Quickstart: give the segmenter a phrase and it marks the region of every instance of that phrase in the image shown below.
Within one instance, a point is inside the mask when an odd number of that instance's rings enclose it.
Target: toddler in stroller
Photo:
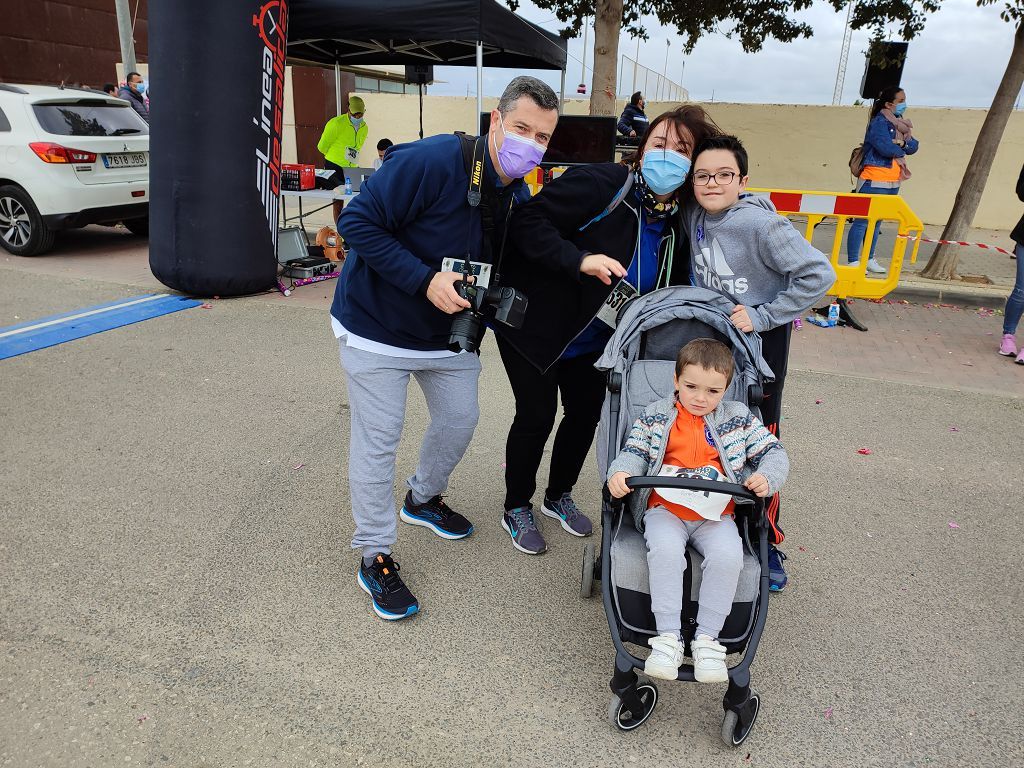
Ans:
[[[625,482],[632,476],[659,476],[701,478],[712,481],[738,482],[761,499],[778,491],[788,473],[788,460],[781,444],[741,402],[722,402],[735,368],[731,351],[720,341],[701,337],[683,346],[676,359],[674,396],[652,403],[634,423],[623,450],[609,468],[608,490],[615,499],[632,492]],[[742,566],[742,543],[733,517],[735,504],[728,494],[682,489],[639,489],[628,505],[646,542],[651,602],[658,635],[647,642],[653,649],[643,669],[651,677],[675,680],[684,658],[681,630],[686,544],[690,543],[703,557],[696,633],[689,646],[697,682],[727,682],[726,648],[717,641],[731,608]]]
[[[658,698],[655,683],[638,680],[636,670],[658,678],[694,682],[728,681],[721,737],[734,747],[747,737],[759,712],[760,696],[751,690],[749,669],[765,624],[768,588],[768,522],[764,499],[784,482],[789,466],[784,449],[756,417],[763,385],[773,374],[761,355],[759,335],[739,332],[730,321],[731,301],[706,289],[679,286],[662,289],[632,300],[621,312],[615,332],[595,366],[607,372],[608,390],[598,434],[598,470],[609,482],[604,494],[600,556],[589,546],[584,551],[582,594],[589,597],[593,581],[598,579],[616,653],[608,720],[622,731],[637,728],[652,714]],[[627,644],[653,646],[647,660],[627,648]],[[742,652],[743,657],[728,668],[725,655]],[[688,644],[696,666],[682,665]]]

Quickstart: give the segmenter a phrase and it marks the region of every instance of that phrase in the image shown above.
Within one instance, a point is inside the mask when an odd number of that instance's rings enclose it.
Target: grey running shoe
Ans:
[[[567,532],[575,536],[582,537],[589,536],[592,532],[593,528],[591,520],[579,510],[569,493],[564,493],[556,502],[545,498],[541,510],[545,516],[559,520],[562,528]]]
[[[511,537],[513,546],[520,551],[529,554],[540,554],[546,551],[546,543],[536,524],[531,504],[530,506],[515,508],[504,513],[501,525]]]

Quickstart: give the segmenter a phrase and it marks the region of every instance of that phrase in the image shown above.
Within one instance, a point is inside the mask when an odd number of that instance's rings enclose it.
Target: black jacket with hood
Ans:
[[[523,205],[514,209],[508,229],[508,242],[501,270],[501,285],[516,287],[527,295],[529,302],[523,326],[518,330],[493,322],[492,329],[543,372],[555,363],[576,336],[587,327],[615,287],[579,271],[583,257],[591,252],[610,256],[628,269],[636,251],[641,219],[640,205],[631,188],[612,210],[601,216],[625,186],[630,170],[618,163],[603,163],[572,168]],[[669,218],[659,248],[659,285],[689,285],[689,243],[678,211]]]

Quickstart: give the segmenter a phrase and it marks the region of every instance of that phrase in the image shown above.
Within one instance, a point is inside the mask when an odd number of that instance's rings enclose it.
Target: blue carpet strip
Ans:
[[[160,316],[201,305],[203,301],[164,294],[152,294],[115,301],[89,308],[72,311],[0,329],[0,360],[12,357]]]

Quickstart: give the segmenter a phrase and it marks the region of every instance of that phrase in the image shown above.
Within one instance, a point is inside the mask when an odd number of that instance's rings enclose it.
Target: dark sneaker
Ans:
[[[562,528],[567,532],[575,536],[582,537],[589,536],[593,530],[592,521],[580,511],[574,502],[569,493],[564,493],[556,502],[545,498],[541,510],[545,516],[559,520]]]
[[[454,511],[443,501],[443,497],[439,495],[420,505],[414,503],[411,491],[408,491],[400,515],[401,520],[410,524],[426,527],[440,537],[452,540],[464,538],[471,534],[473,530],[472,524],[462,515]]]
[[[512,539],[513,546],[520,551],[529,554],[540,554],[546,551],[546,543],[536,524],[531,504],[530,506],[516,508],[505,512],[501,523],[503,528],[508,532]]]
[[[783,562],[787,559],[785,553],[778,549],[774,545],[769,545],[768,562],[769,590],[775,592],[780,591],[785,588],[788,582],[788,578],[783,566]]]
[[[398,575],[399,565],[388,554],[378,554],[368,568],[361,561],[357,579],[360,587],[371,596],[373,610],[380,618],[393,621],[408,617],[418,612],[419,608],[418,602]]]

